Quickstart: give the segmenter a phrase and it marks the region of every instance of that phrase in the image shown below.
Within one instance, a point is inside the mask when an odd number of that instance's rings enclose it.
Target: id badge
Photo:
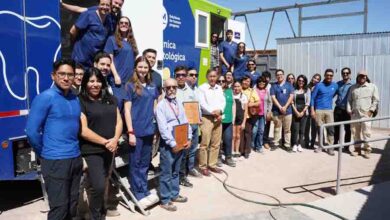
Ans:
[[[283,94],[286,94],[286,89],[283,89]]]

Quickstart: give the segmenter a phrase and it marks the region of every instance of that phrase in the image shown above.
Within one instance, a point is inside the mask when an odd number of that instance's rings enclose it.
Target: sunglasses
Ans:
[[[225,80],[218,80],[218,83],[225,83]]]
[[[129,22],[125,22],[121,21],[119,22],[120,24],[129,25]]]
[[[185,77],[187,77],[187,74],[176,74],[176,78]]]
[[[343,75],[349,75],[351,73],[347,72],[342,72]]]
[[[326,74],[325,77],[333,77],[333,74]]]
[[[172,90],[170,89],[176,90],[177,88],[177,86],[166,86],[166,88],[165,86],[166,90]]]
[[[189,74],[190,77],[198,77],[198,74]]]

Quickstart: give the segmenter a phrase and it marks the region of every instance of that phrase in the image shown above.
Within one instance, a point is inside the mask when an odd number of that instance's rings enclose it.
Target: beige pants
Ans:
[[[291,128],[292,116],[291,114],[289,115],[281,115],[273,116],[274,128],[274,143],[273,141],[274,146],[278,146],[282,144],[280,143],[281,135],[281,130],[283,126],[283,128],[284,134],[283,132],[285,144],[286,149],[291,147],[291,142],[290,144],[291,138]]]
[[[354,141],[358,141],[367,140],[371,138],[371,122],[362,122],[360,123],[355,123],[351,124],[351,128]],[[350,149],[348,149],[352,152],[356,150],[360,150],[361,146],[361,144],[355,144],[354,146],[350,146]],[[372,149],[371,148],[370,143],[364,143],[364,150],[368,153],[370,153]],[[352,116],[352,120],[362,119],[364,118],[368,118],[368,116],[362,116],[364,117],[353,115]]]
[[[316,113],[315,120],[318,127],[318,129],[321,125],[329,123],[333,123],[334,121],[333,111],[331,110],[316,110]],[[328,126],[330,127],[326,127],[326,138],[327,144],[331,145],[334,144],[334,127],[332,126]],[[320,131],[319,128],[318,131]],[[319,134],[318,136],[320,136]]]
[[[202,123],[200,126],[202,138],[199,149],[199,169],[206,169],[207,167],[216,168],[221,140],[222,136],[222,126],[221,122],[214,122],[214,117],[210,116],[202,116]]]

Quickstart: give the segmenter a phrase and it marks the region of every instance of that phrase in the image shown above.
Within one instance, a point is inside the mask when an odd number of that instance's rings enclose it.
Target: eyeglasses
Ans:
[[[325,77],[333,77],[333,74],[326,74]]]
[[[75,76],[75,74],[70,72],[66,73],[68,72],[57,72],[56,74],[61,78],[65,78],[67,75],[68,79],[73,79]]]
[[[218,83],[225,83],[225,80],[218,80]]]
[[[166,86],[166,88],[165,86],[166,90],[172,90],[170,89],[176,90],[177,88],[177,86]]]
[[[176,78],[185,77],[187,77],[187,74],[176,74]]]
[[[343,75],[349,75],[351,73],[347,72],[342,72]]]
[[[119,24],[129,25],[129,22],[124,22],[120,21]]]
[[[190,77],[198,77],[198,74],[189,74]]]

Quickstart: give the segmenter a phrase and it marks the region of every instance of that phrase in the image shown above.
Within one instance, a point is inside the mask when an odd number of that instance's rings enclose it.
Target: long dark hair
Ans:
[[[120,19],[124,18],[128,20],[129,24],[129,29],[127,33],[125,39],[126,37],[127,42],[129,42],[132,47],[134,55],[135,58],[139,53],[139,52],[135,38],[133,31],[131,22],[129,18],[125,16],[121,16],[119,20],[118,21],[115,32],[115,41],[119,48],[122,48],[123,46],[122,40],[122,36],[120,32]]]
[[[243,42],[241,42],[237,44],[236,57],[238,60],[240,57],[240,53],[239,46],[242,44],[244,46],[243,55],[246,55],[246,44]]]
[[[150,84],[152,80],[151,79],[151,66],[149,62],[144,56],[140,56],[135,60],[134,67],[134,72],[132,77],[130,80],[134,85],[134,93],[135,91],[138,96],[142,95],[143,87],[138,76],[136,66],[137,68],[138,63],[142,62],[146,62],[149,68],[148,74],[146,75],[145,80],[146,84]]]
[[[91,101],[87,90],[87,85],[89,81],[92,76],[96,76],[97,80],[101,82],[102,85],[101,90],[99,95],[102,102],[103,103],[113,104],[113,96],[109,93],[108,89],[108,85],[106,80],[100,70],[94,67],[92,67],[85,72],[83,77],[82,80],[80,88],[80,97],[85,101]]]
[[[261,89],[259,87],[259,83],[262,82],[266,83],[265,84],[265,87],[264,88],[265,90],[268,85],[268,83],[265,76],[262,76],[260,77],[256,80],[256,88]]]
[[[308,82],[308,81],[306,76],[301,74],[302,75],[300,75],[296,78],[295,87],[296,90],[300,90],[299,89],[298,81],[301,77],[304,81],[303,89],[306,93],[308,88],[307,86]]]
[[[313,79],[315,77],[319,77],[319,79],[318,83],[321,82],[322,76],[321,78],[321,74],[317,73],[313,75],[312,78]],[[311,79],[309,85],[308,83],[308,88],[310,88],[310,89],[314,87],[315,86],[312,81]]]

